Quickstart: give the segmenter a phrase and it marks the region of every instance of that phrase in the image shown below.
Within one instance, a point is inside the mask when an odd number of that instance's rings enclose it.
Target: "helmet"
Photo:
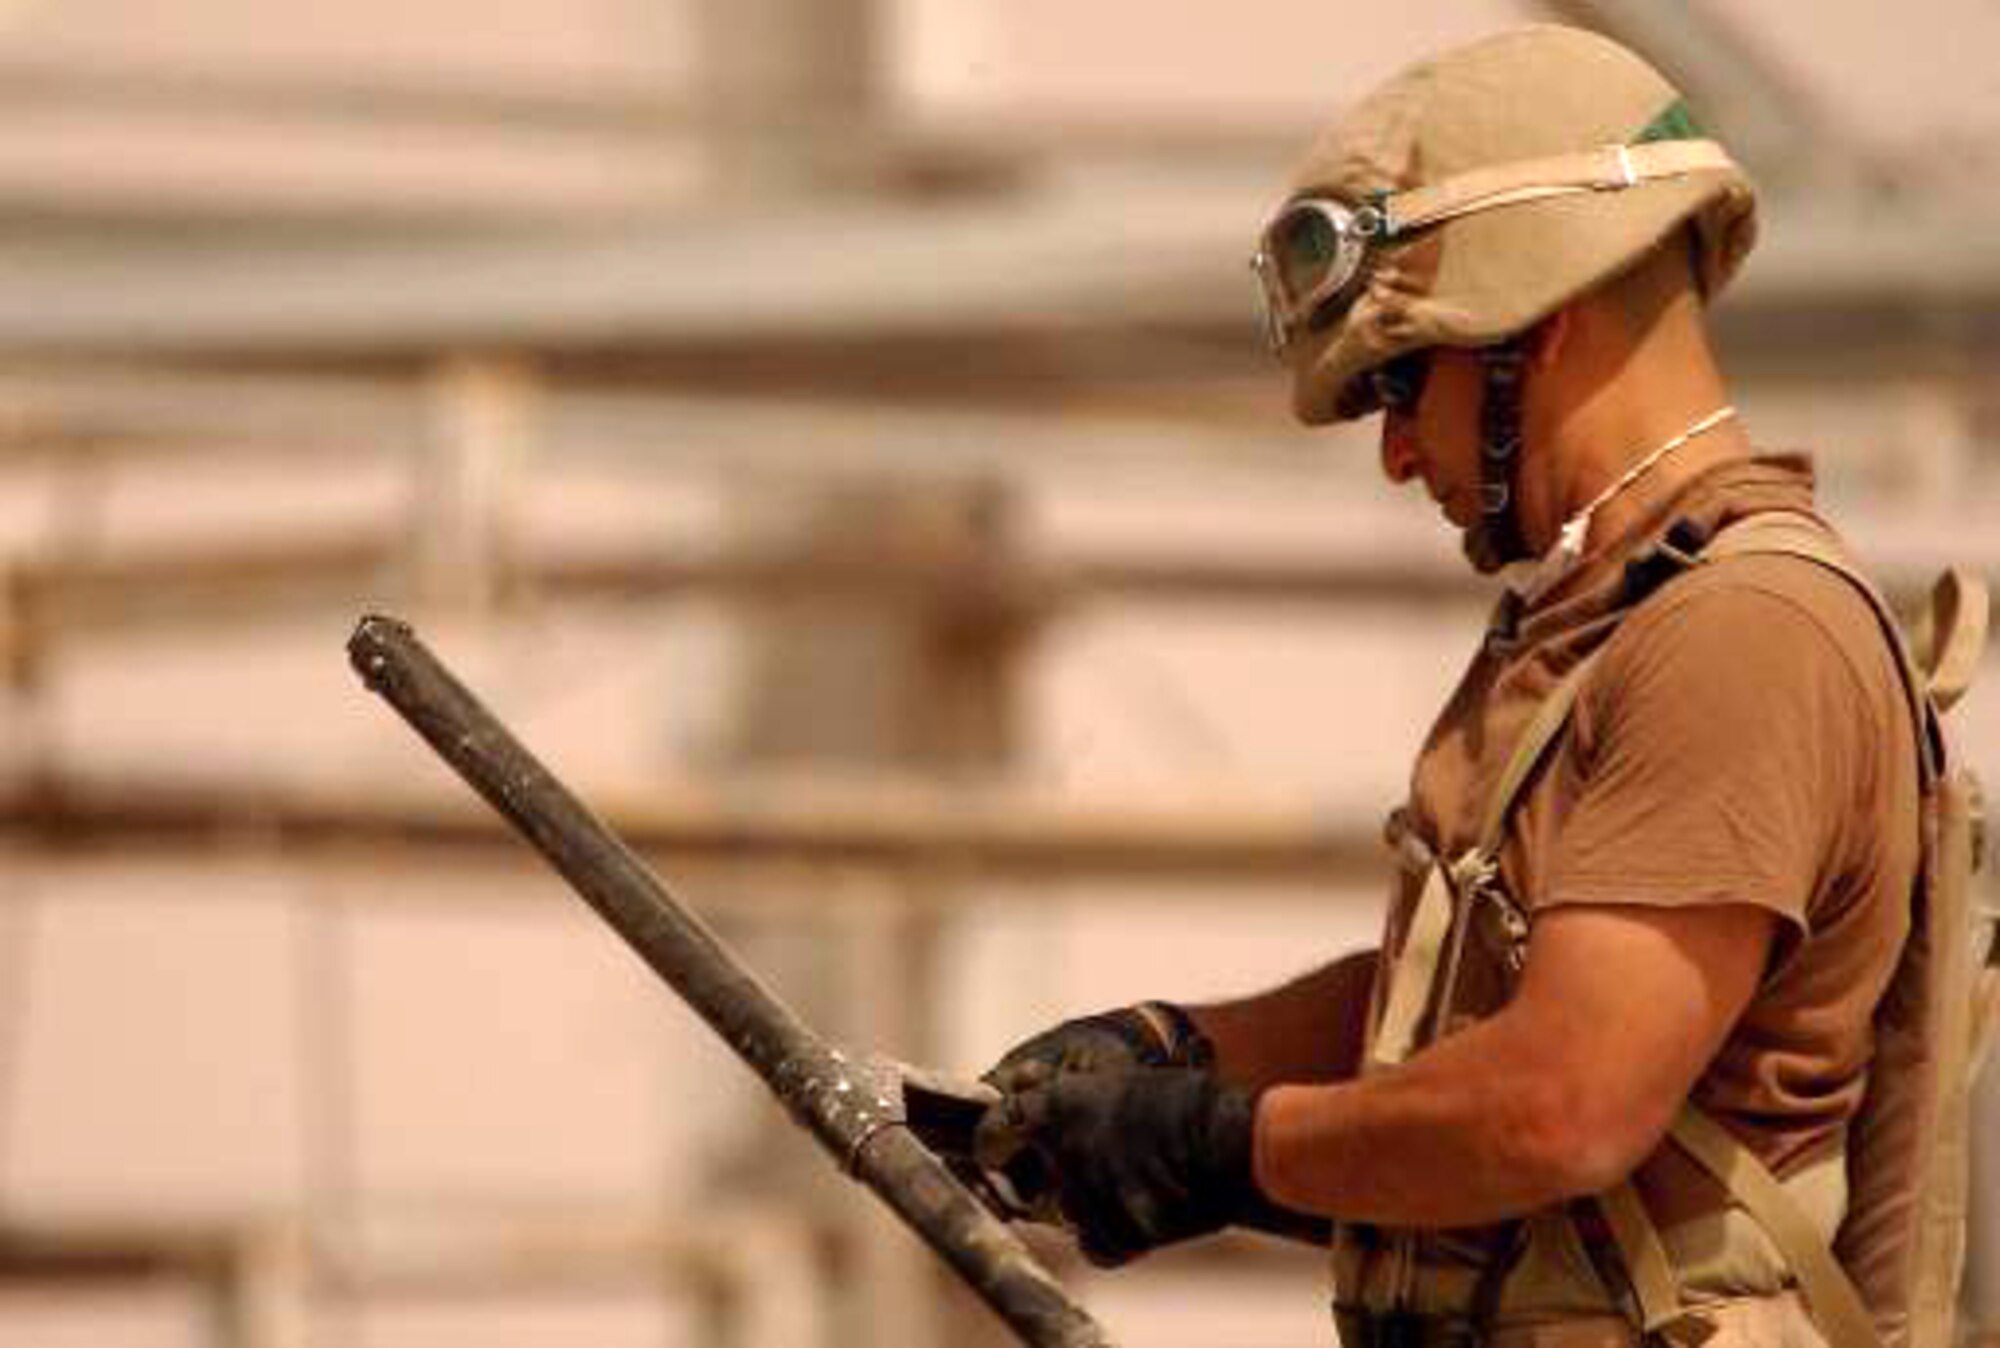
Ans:
[[[1677,91],[1651,66],[1615,42],[1584,30],[1540,24],[1491,37],[1408,68],[1355,107],[1316,141],[1295,176],[1284,206],[1265,228],[1253,263],[1262,283],[1273,343],[1292,371],[1294,411],[1308,425],[1347,419],[1371,410],[1362,377],[1402,353],[1432,346],[1491,347],[1516,335],[1626,268],[1683,225],[1692,226],[1699,279],[1711,297],[1731,279],[1755,240],[1755,197],[1748,178],[1715,141],[1704,138]]]

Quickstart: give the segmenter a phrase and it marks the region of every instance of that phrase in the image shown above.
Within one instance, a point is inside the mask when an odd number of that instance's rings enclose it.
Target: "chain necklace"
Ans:
[[[1717,408],[1642,457],[1560,527],[1555,545],[1534,564],[1524,583],[1514,587],[1524,603],[1532,604],[1545,594],[1581,560],[1594,512],[1636,483],[1672,452],[1737,415],[1733,404]]]

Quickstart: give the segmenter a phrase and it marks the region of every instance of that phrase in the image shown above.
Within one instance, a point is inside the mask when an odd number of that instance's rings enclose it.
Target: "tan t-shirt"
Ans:
[[[1864,1088],[1873,1010],[1898,960],[1919,853],[1916,743],[1895,659],[1869,602],[1843,577],[1804,559],[1750,555],[1683,572],[1649,561],[1662,537],[1695,547],[1733,520],[1767,508],[1811,512],[1811,470],[1803,458],[1770,458],[1723,466],[1694,481],[1513,626],[1497,625],[1426,742],[1414,773],[1412,807],[1420,829],[1449,855],[1471,844],[1486,800],[1528,716],[1565,670],[1601,646],[1566,733],[1513,817],[1501,864],[1509,892],[1531,913],[1569,904],[1676,906],[1748,902],[1784,919],[1768,969],[1750,1004],[1695,1088],[1693,1097],[1783,1175],[1838,1146]],[[1658,1218],[1711,1205],[1686,1165],[1664,1151],[1640,1176]],[[1460,1005],[1490,1012],[1506,994],[1498,968],[1469,968]]]

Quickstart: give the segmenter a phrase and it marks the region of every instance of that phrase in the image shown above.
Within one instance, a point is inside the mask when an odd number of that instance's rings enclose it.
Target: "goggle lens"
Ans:
[[[1271,249],[1281,285],[1288,296],[1297,301],[1311,295],[1328,278],[1339,257],[1342,239],[1332,220],[1323,212],[1313,209],[1295,209],[1278,221],[1272,232]]]

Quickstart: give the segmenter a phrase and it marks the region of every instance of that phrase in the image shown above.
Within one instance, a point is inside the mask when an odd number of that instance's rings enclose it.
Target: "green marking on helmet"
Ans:
[[[1635,145],[1662,141],[1703,139],[1706,134],[1694,117],[1684,99],[1677,99],[1636,134],[1630,143]]]

